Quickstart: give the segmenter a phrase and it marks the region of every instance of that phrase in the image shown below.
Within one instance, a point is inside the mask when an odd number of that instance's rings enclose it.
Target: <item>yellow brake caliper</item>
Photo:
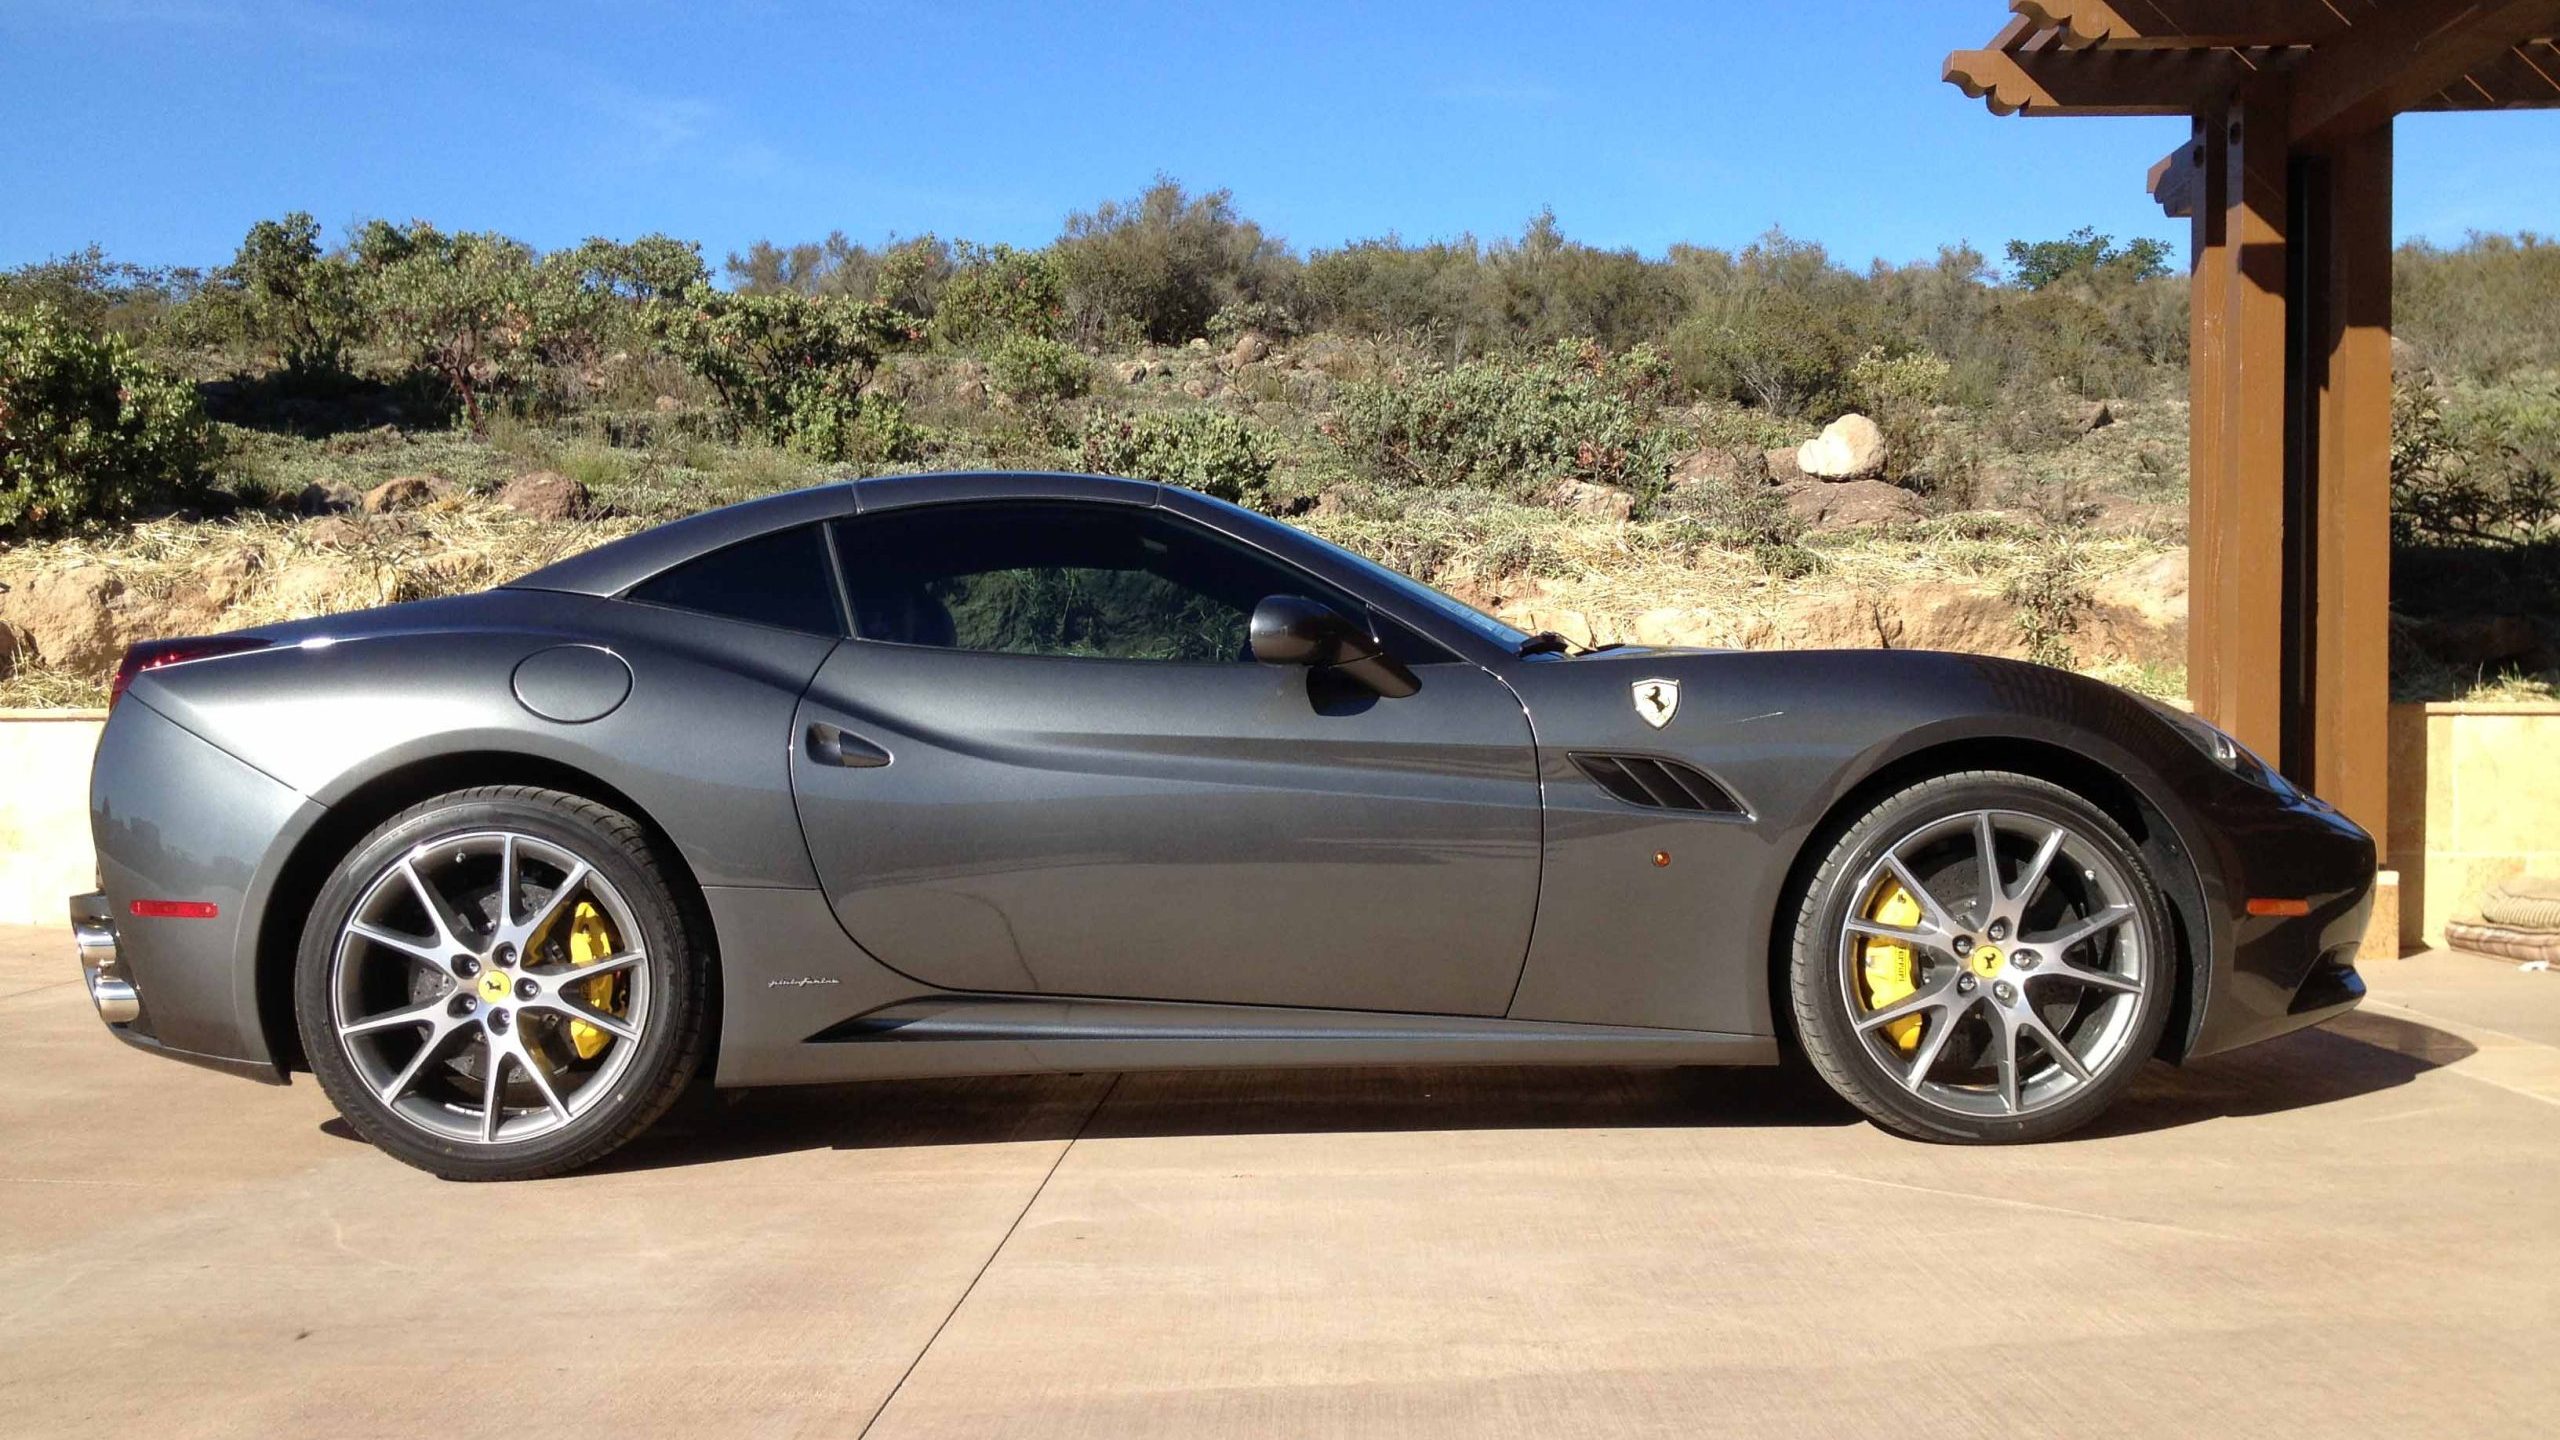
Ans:
[[[1917,987],[1917,958],[1912,948],[1902,941],[1862,935],[1860,960],[1869,1011],[1882,1009],[1912,995]],[[1914,897],[1898,882],[1891,882],[1874,896],[1865,918],[1882,925],[1910,928],[1922,919],[1922,910]],[[1884,1028],[1889,1039],[1903,1052],[1913,1052],[1921,1035],[1922,1018],[1914,1014],[1888,1023]]]
[[[581,900],[572,913],[568,938],[569,959],[572,966],[586,966],[615,954],[615,940],[608,920],[592,903]],[[606,1032],[583,1020],[570,1020],[566,1028],[572,1045],[579,1059],[593,1059],[605,1049],[611,1038]],[[622,1007],[622,975],[603,976],[602,985],[589,984],[589,1003],[602,1012],[620,1014]]]

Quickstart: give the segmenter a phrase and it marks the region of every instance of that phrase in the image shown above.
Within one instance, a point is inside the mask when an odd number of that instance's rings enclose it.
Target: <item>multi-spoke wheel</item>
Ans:
[[[1888,798],[1849,829],[1815,875],[1797,920],[1791,981],[1799,1035],[1815,1067],[1843,1096],[1880,1123],[1923,1137],[1958,1140],[2032,1139],[2059,1134],[2095,1116],[2158,1044],[2174,984],[2164,906],[2134,843],[2106,813],[2062,788],[2017,774],[1973,772],[1926,781]]]
[[[299,955],[296,1007],[306,1053],[321,1083],[350,1125],[395,1156],[452,1178],[520,1178],[557,1172],[595,1159],[642,1130],[679,1093],[700,1060],[703,975],[681,912],[640,829],[609,809],[559,793],[506,786],[443,796],[396,816],[354,849],[316,900]]]

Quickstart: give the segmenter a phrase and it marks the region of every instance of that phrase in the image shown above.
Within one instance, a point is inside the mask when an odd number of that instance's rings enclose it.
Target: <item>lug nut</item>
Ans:
[[[2015,987],[2004,981],[1997,983],[1994,987],[1995,998],[2002,1003],[2008,1003],[2014,1000],[2016,995]]]
[[[503,1033],[509,1028],[509,1013],[503,1009],[492,1009],[487,1016],[487,1023],[494,1032]]]
[[[1957,988],[1960,993],[1972,993],[1977,987],[1978,983],[1975,976],[1968,972],[1958,977],[1957,982]]]
[[[517,953],[513,946],[503,944],[496,947],[492,957],[498,965],[503,967],[512,965]]]
[[[1973,939],[1968,935],[1959,935],[1954,938],[1951,947],[1954,953],[1960,958],[1968,956],[1975,946]]]
[[[531,978],[520,978],[515,987],[515,993],[520,1000],[530,1001],[536,998],[539,992],[537,984]]]
[[[480,968],[478,960],[470,956],[457,956],[452,962],[455,973],[460,977],[468,978],[476,974]]]
[[[2009,933],[2009,926],[2007,920],[1994,920],[1988,928],[1988,937],[1995,942],[2005,940]]]
[[[2012,964],[2020,969],[2033,969],[2040,963],[2040,956],[2032,950],[2019,950],[2012,953],[2010,959]]]
[[[454,996],[449,1005],[449,1013],[457,1018],[466,1017],[473,1013],[476,1008],[476,1001],[470,993],[462,993]]]

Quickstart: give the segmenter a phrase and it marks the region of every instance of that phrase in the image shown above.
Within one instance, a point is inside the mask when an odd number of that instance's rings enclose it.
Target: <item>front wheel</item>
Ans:
[[[2057,1136],[2091,1120],[2125,1087],[2159,1042],[2174,991],[2174,951],[2164,903],[2134,843],[2111,817],[2076,794],[2031,776],[1970,771],[1924,781],[1887,798],[1850,827],[1817,870],[1796,918],[1790,984],[1798,1032],[1808,1057],[1830,1086],[1877,1123],[1917,1137],[1958,1142],[2021,1141]]]
[[[453,1180],[533,1179],[590,1163],[634,1137],[670,1105],[701,1064],[708,969],[660,862],[637,823],[605,806],[565,794],[525,787],[489,787],[442,795],[394,816],[354,848],[317,897],[297,956],[296,1021],[314,1074],[347,1123],[393,1157]]]

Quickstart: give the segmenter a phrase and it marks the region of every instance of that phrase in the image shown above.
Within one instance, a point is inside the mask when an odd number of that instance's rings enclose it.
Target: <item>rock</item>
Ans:
[[[406,475],[392,478],[366,492],[361,499],[362,510],[370,514],[380,514],[427,505],[441,496],[447,488],[447,482],[433,475]]]
[[[1326,487],[1315,496],[1309,513],[1319,516],[1334,516],[1348,514],[1351,508],[1348,494],[1341,486]]]
[[[672,414],[684,409],[684,403],[676,397],[671,395],[662,394],[655,397],[653,404],[656,411],[662,414]]]
[[[586,518],[593,513],[593,502],[588,488],[578,481],[554,471],[537,471],[517,476],[502,487],[496,498],[501,506],[534,519],[560,521]]]
[[[2081,408],[2074,422],[2074,427],[2077,434],[2084,436],[2113,423],[2115,418],[2108,401],[2090,401]]]
[[[350,487],[333,482],[313,482],[296,495],[295,509],[298,514],[306,516],[329,515],[353,509],[362,503],[363,497]]]
[[[1872,419],[1853,412],[1833,421],[1816,438],[1798,446],[1795,456],[1796,465],[1804,474],[1825,479],[1852,479],[1872,477],[1883,472],[1887,452],[1881,431]]]
[[[103,678],[112,671],[132,638],[119,624],[112,604],[126,592],[123,583],[104,565],[84,565],[37,575],[15,584],[0,600],[0,619],[22,634],[17,664],[32,658],[52,668]]]
[[[1770,483],[1770,464],[1759,451],[1706,448],[1691,453],[1676,461],[1670,471],[1668,487],[1673,492],[1702,489],[1750,489]]]
[[[2395,379],[2432,380],[2432,368],[2427,356],[2416,344],[2395,333],[2391,338],[2390,349],[2392,371]]]
[[[2085,661],[2120,661],[2165,666],[2185,663],[2189,578],[2188,552],[2181,547],[2094,582],[2090,588],[2091,601],[2073,644]]]
[[[1548,496],[1551,504],[1575,514],[1612,521],[1625,521],[1631,517],[1635,501],[1634,493],[1617,487],[1577,480],[1567,480],[1558,485]]]
[[[1914,493],[1879,480],[1853,480],[1830,482],[1800,481],[1785,487],[1785,502],[1789,511],[1803,519],[1815,530],[1833,531],[1880,526],[1917,520],[1925,515],[1925,507]]]
[[[254,590],[263,561],[258,551],[241,549],[212,560],[200,569],[194,591],[207,611],[218,614],[237,603]]]
[[[1238,335],[1229,357],[1232,364],[1239,367],[1260,362],[1270,354],[1272,348],[1269,339],[1257,331],[1248,330]]]
[[[1763,451],[1763,467],[1772,483],[1784,484],[1801,479],[1804,473],[1798,465],[1798,448],[1784,447]]]
[[[1121,383],[1133,385],[1143,383],[1153,371],[1151,366],[1146,360],[1131,360],[1118,365],[1115,372]]]
[[[1188,396],[1198,399],[1207,399],[1214,393],[1215,387],[1212,382],[1204,378],[1193,378],[1183,382],[1181,389]]]

